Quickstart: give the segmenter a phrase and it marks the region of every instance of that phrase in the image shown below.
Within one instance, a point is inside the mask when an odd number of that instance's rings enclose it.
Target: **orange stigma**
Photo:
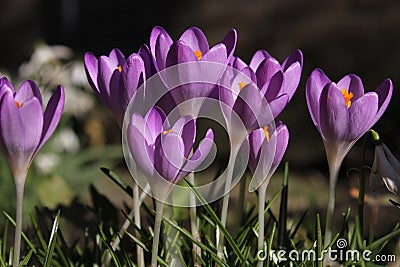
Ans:
[[[117,67],[118,71],[121,72],[122,72],[122,66],[120,65],[118,66]]]
[[[264,126],[263,129],[264,132],[267,140],[269,143],[270,139],[270,135],[268,130],[268,126]]]
[[[239,82],[238,85],[240,90],[241,90],[248,84],[245,82]]]
[[[201,60],[202,56],[202,52],[200,50],[196,50],[195,52],[194,50],[195,57],[196,55],[197,60]]]
[[[348,90],[344,89],[341,90],[341,91],[345,101],[347,109],[349,109],[351,105],[351,100],[353,97],[353,93],[350,92],[349,94]]]
[[[15,99],[15,103],[18,108],[21,108],[23,105],[23,103],[21,103],[16,100]]]
[[[174,131],[171,129],[168,130],[166,130],[161,133],[164,135],[165,135]]]

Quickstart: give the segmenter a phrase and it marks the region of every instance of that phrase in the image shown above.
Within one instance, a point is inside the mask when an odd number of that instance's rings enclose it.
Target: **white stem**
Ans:
[[[189,194],[190,202],[190,212],[191,232],[193,237],[198,241],[200,241],[200,236],[197,225],[196,197],[192,191],[191,190]],[[201,248],[194,243],[193,244],[193,253],[194,267],[199,267],[200,265],[199,258],[201,255]],[[188,178],[190,183],[194,186],[194,173],[192,172],[193,173],[189,173]]]
[[[156,212],[154,230],[154,235],[153,239],[152,252],[151,267],[157,267],[157,262],[158,250],[159,242],[161,227],[162,218],[163,214],[163,210],[164,204],[156,199],[155,198],[156,208]]]
[[[139,187],[137,183],[134,183],[133,188],[133,193],[134,209],[133,207],[134,213],[134,219],[135,223],[139,230],[140,228],[141,230],[141,217],[140,210],[141,202],[139,196]],[[144,255],[143,248],[137,244],[136,245],[137,257],[138,267],[145,267],[144,260]],[[137,229],[135,232],[138,234]]]
[[[259,204],[258,209],[259,207],[258,214],[259,219],[258,240],[258,248],[257,252],[263,250],[264,246],[264,224],[265,218],[264,214],[265,204],[266,193],[267,183],[264,183],[259,189]],[[264,257],[260,257],[258,262],[257,267],[262,267],[264,263]],[[263,252],[266,253],[268,252]]]
[[[16,222],[14,245],[13,267],[18,267],[19,265],[20,252],[21,244],[22,226],[23,214],[23,199],[24,193],[25,175],[21,177],[14,177],[16,189]]]
[[[329,197],[327,210],[326,223],[325,231],[324,246],[327,247],[330,243],[332,240],[332,226],[333,218],[335,207],[336,192],[336,188],[338,177],[340,166],[340,164],[331,164],[333,165],[328,167],[330,167],[329,192]]]

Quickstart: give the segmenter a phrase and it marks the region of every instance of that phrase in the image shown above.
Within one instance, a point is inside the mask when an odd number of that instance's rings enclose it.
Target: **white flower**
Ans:
[[[373,191],[382,184],[382,180],[390,192],[397,194],[399,190],[400,186],[400,163],[391,152],[385,144],[375,145],[375,155],[371,175],[371,186]]]

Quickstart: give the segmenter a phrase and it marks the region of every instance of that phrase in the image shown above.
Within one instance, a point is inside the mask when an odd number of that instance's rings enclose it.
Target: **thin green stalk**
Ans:
[[[139,195],[139,187],[137,183],[135,182],[133,186],[133,194],[134,208],[133,206],[134,212],[134,218],[135,224],[139,230],[141,227],[141,218],[140,209],[141,203]],[[136,243],[137,259],[138,267],[145,267],[144,260],[144,255],[143,248],[137,244]],[[138,230],[134,231],[138,234]]]
[[[266,193],[267,183],[264,184],[263,183],[259,189],[259,194],[258,199],[259,197],[258,209],[259,207],[258,214],[259,219],[258,234],[258,250],[256,251],[262,251],[264,248],[264,233],[265,223],[264,225],[265,217],[264,211],[265,207],[265,203]],[[258,262],[257,267],[262,267],[264,264],[264,257],[260,257]],[[268,252],[263,252],[266,253]]]
[[[155,198],[156,208],[155,222],[154,229],[154,235],[153,239],[152,252],[151,267],[157,267],[157,262],[158,250],[160,234],[161,229],[161,225],[163,213],[164,203],[156,199]]]
[[[22,226],[23,212],[23,205],[24,187],[26,175],[24,174],[23,176],[19,177],[15,177],[16,195],[16,226],[15,231],[14,248],[13,263],[13,267],[18,267],[19,265],[20,252],[21,244]]]

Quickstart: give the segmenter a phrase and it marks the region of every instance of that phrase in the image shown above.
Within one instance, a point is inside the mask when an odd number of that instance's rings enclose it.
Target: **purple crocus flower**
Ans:
[[[93,54],[89,52],[84,55],[84,64],[87,77],[92,88],[100,99],[111,109],[120,127],[122,126],[124,115],[130,100],[139,87],[143,84],[147,77],[155,73],[155,68],[153,59],[147,46],[143,46],[138,53],[133,53],[127,59],[120,50],[116,48],[112,50],[108,56],[101,56],[97,59]]]
[[[42,97],[39,89],[35,82],[28,80],[23,82],[17,91],[16,91],[7,78],[3,77],[0,81],[0,145],[3,153],[8,162],[16,183],[24,183],[27,172],[32,162],[33,158],[54,132],[59,122],[64,106],[64,90],[62,86],[58,86],[55,92],[50,99],[44,113],[42,109]]]
[[[391,98],[393,88],[391,80],[387,79],[379,86],[375,92],[364,93],[364,88],[361,80],[358,76],[351,74],[344,77],[337,83],[332,82],[321,69],[316,69],[311,74],[307,82],[306,89],[306,97],[309,110],[312,119],[323,139],[330,168],[336,167],[339,168],[344,158],[355,142],[369,130],[379,119],[386,109]]]
[[[197,27],[193,27],[186,30],[175,43],[165,30],[160,27],[154,27],[150,37],[150,49],[159,71],[172,66],[181,66],[169,71],[163,78],[166,84],[172,89],[171,94],[175,102],[179,104],[191,99],[202,97],[208,97],[212,94],[218,96],[218,91],[215,85],[225,69],[232,56],[236,46],[237,34],[233,28],[223,39],[222,42],[210,48],[206,37],[202,31]],[[181,113],[185,115],[190,114],[197,116],[201,105],[195,104],[188,108],[181,108]]]
[[[268,126],[254,130],[249,134],[248,138],[250,150],[248,166],[250,170],[254,175],[250,185],[250,191],[254,191],[261,186],[267,186],[271,177],[274,173],[281,161],[288,145],[289,137],[289,131],[285,124],[278,122],[274,131],[272,133]]]
[[[190,115],[179,118],[171,128],[165,114],[160,108],[156,107],[150,110],[144,118],[136,113],[132,115],[130,123],[128,127],[128,145],[136,164],[146,176],[151,187],[154,195],[157,199],[162,200],[167,197],[174,184],[175,184],[189,173],[195,170],[204,160],[210,151],[213,144],[214,135],[211,129],[208,130],[204,139],[199,144],[198,148],[190,155],[193,148],[196,132],[196,126],[194,120]]]
[[[261,91],[270,106],[273,116],[276,117],[281,113],[294,94],[299,84],[302,70],[303,60],[303,56],[301,51],[297,50],[285,59],[282,65],[265,50],[258,50],[253,56],[249,65],[248,65],[238,57],[233,57],[230,63],[231,66],[248,76],[257,86]],[[232,85],[242,89],[247,83],[244,81],[238,81],[237,84]]]

